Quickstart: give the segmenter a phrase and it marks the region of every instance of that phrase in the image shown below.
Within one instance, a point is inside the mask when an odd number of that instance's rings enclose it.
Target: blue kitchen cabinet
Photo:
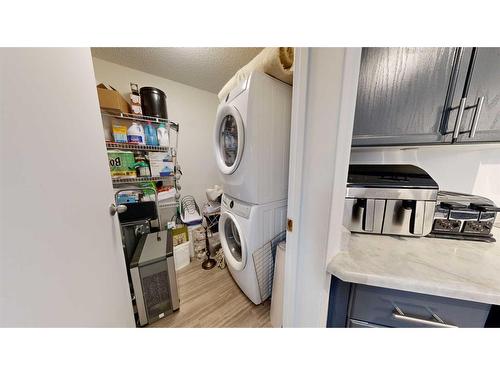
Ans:
[[[451,135],[447,134],[447,123],[446,114],[447,100],[456,81],[456,71],[462,49],[454,48],[363,48],[362,53],[355,113],[352,146],[363,146],[434,144],[451,142]]]
[[[352,142],[353,147],[418,145],[464,143],[500,142],[500,48],[363,48],[362,52]]]
[[[492,305],[456,299],[370,286],[366,285],[346,283],[332,276],[330,294],[329,309],[327,327],[336,327],[369,328],[376,327],[413,328],[436,327],[484,327]]]

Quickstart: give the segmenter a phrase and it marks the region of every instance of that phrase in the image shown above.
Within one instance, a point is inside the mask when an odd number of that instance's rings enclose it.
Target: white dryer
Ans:
[[[291,120],[292,87],[266,74],[259,72],[253,72],[250,77],[229,93],[225,101],[218,106],[214,136],[215,155],[218,167],[221,174],[224,193],[243,201],[258,204],[287,199],[289,154],[289,144]]]
[[[240,288],[254,304],[260,304],[267,296],[263,290],[267,281],[272,279],[272,264],[261,264],[259,258],[253,256],[258,252],[261,256],[261,249],[285,230],[287,209],[287,200],[282,200],[262,205],[252,205],[233,198],[225,194],[222,196],[221,215],[219,221],[219,232],[221,244],[229,271]]]

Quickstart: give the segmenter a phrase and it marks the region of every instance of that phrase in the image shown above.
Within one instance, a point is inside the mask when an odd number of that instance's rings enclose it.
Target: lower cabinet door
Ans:
[[[352,320],[387,327],[449,327],[484,327],[491,306],[486,304],[422,294],[362,285],[357,284],[353,289],[350,300],[349,325]]]

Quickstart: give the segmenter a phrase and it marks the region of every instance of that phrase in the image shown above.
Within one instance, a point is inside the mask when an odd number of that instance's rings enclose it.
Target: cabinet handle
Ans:
[[[476,108],[473,119],[473,121],[469,135],[469,138],[473,138],[475,135],[477,129],[478,123],[482,108],[485,97],[481,96],[482,97],[479,97],[477,101]]]
[[[460,129],[463,116],[466,104],[467,99],[468,98],[465,97],[461,98],[455,125],[453,135],[453,140],[457,140],[460,133]]]
[[[395,320],[397,320],[409,323],[415,323],[431,327],[446,328],[457,328],[457,326],[452,325],[444,323],[442,319],[434,313],[432,315],[435,320],[429,320],[421,318],[405,315],[399,307],[395,306],[395,310],[393,311],[392,316]]]
[[[463,116],[464,110],[470,108],[466,108],[466,103],[473,72],[474,70],[475,63],[477,56],[477,47],[472,48],[471,56],[468,67],[464,86],[462,94],[462,97],[460,101],[459,109],[453,133],[452,141],[455,142],[458,138],[460,133],[460,129]]]

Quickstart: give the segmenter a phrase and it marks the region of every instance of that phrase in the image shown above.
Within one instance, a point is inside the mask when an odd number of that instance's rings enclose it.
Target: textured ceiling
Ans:
[[[172,80],[212,92],[217,93],[239,68],[247,63],[263,49],[261,48],[92,48],[92,55],[98,58]]]

